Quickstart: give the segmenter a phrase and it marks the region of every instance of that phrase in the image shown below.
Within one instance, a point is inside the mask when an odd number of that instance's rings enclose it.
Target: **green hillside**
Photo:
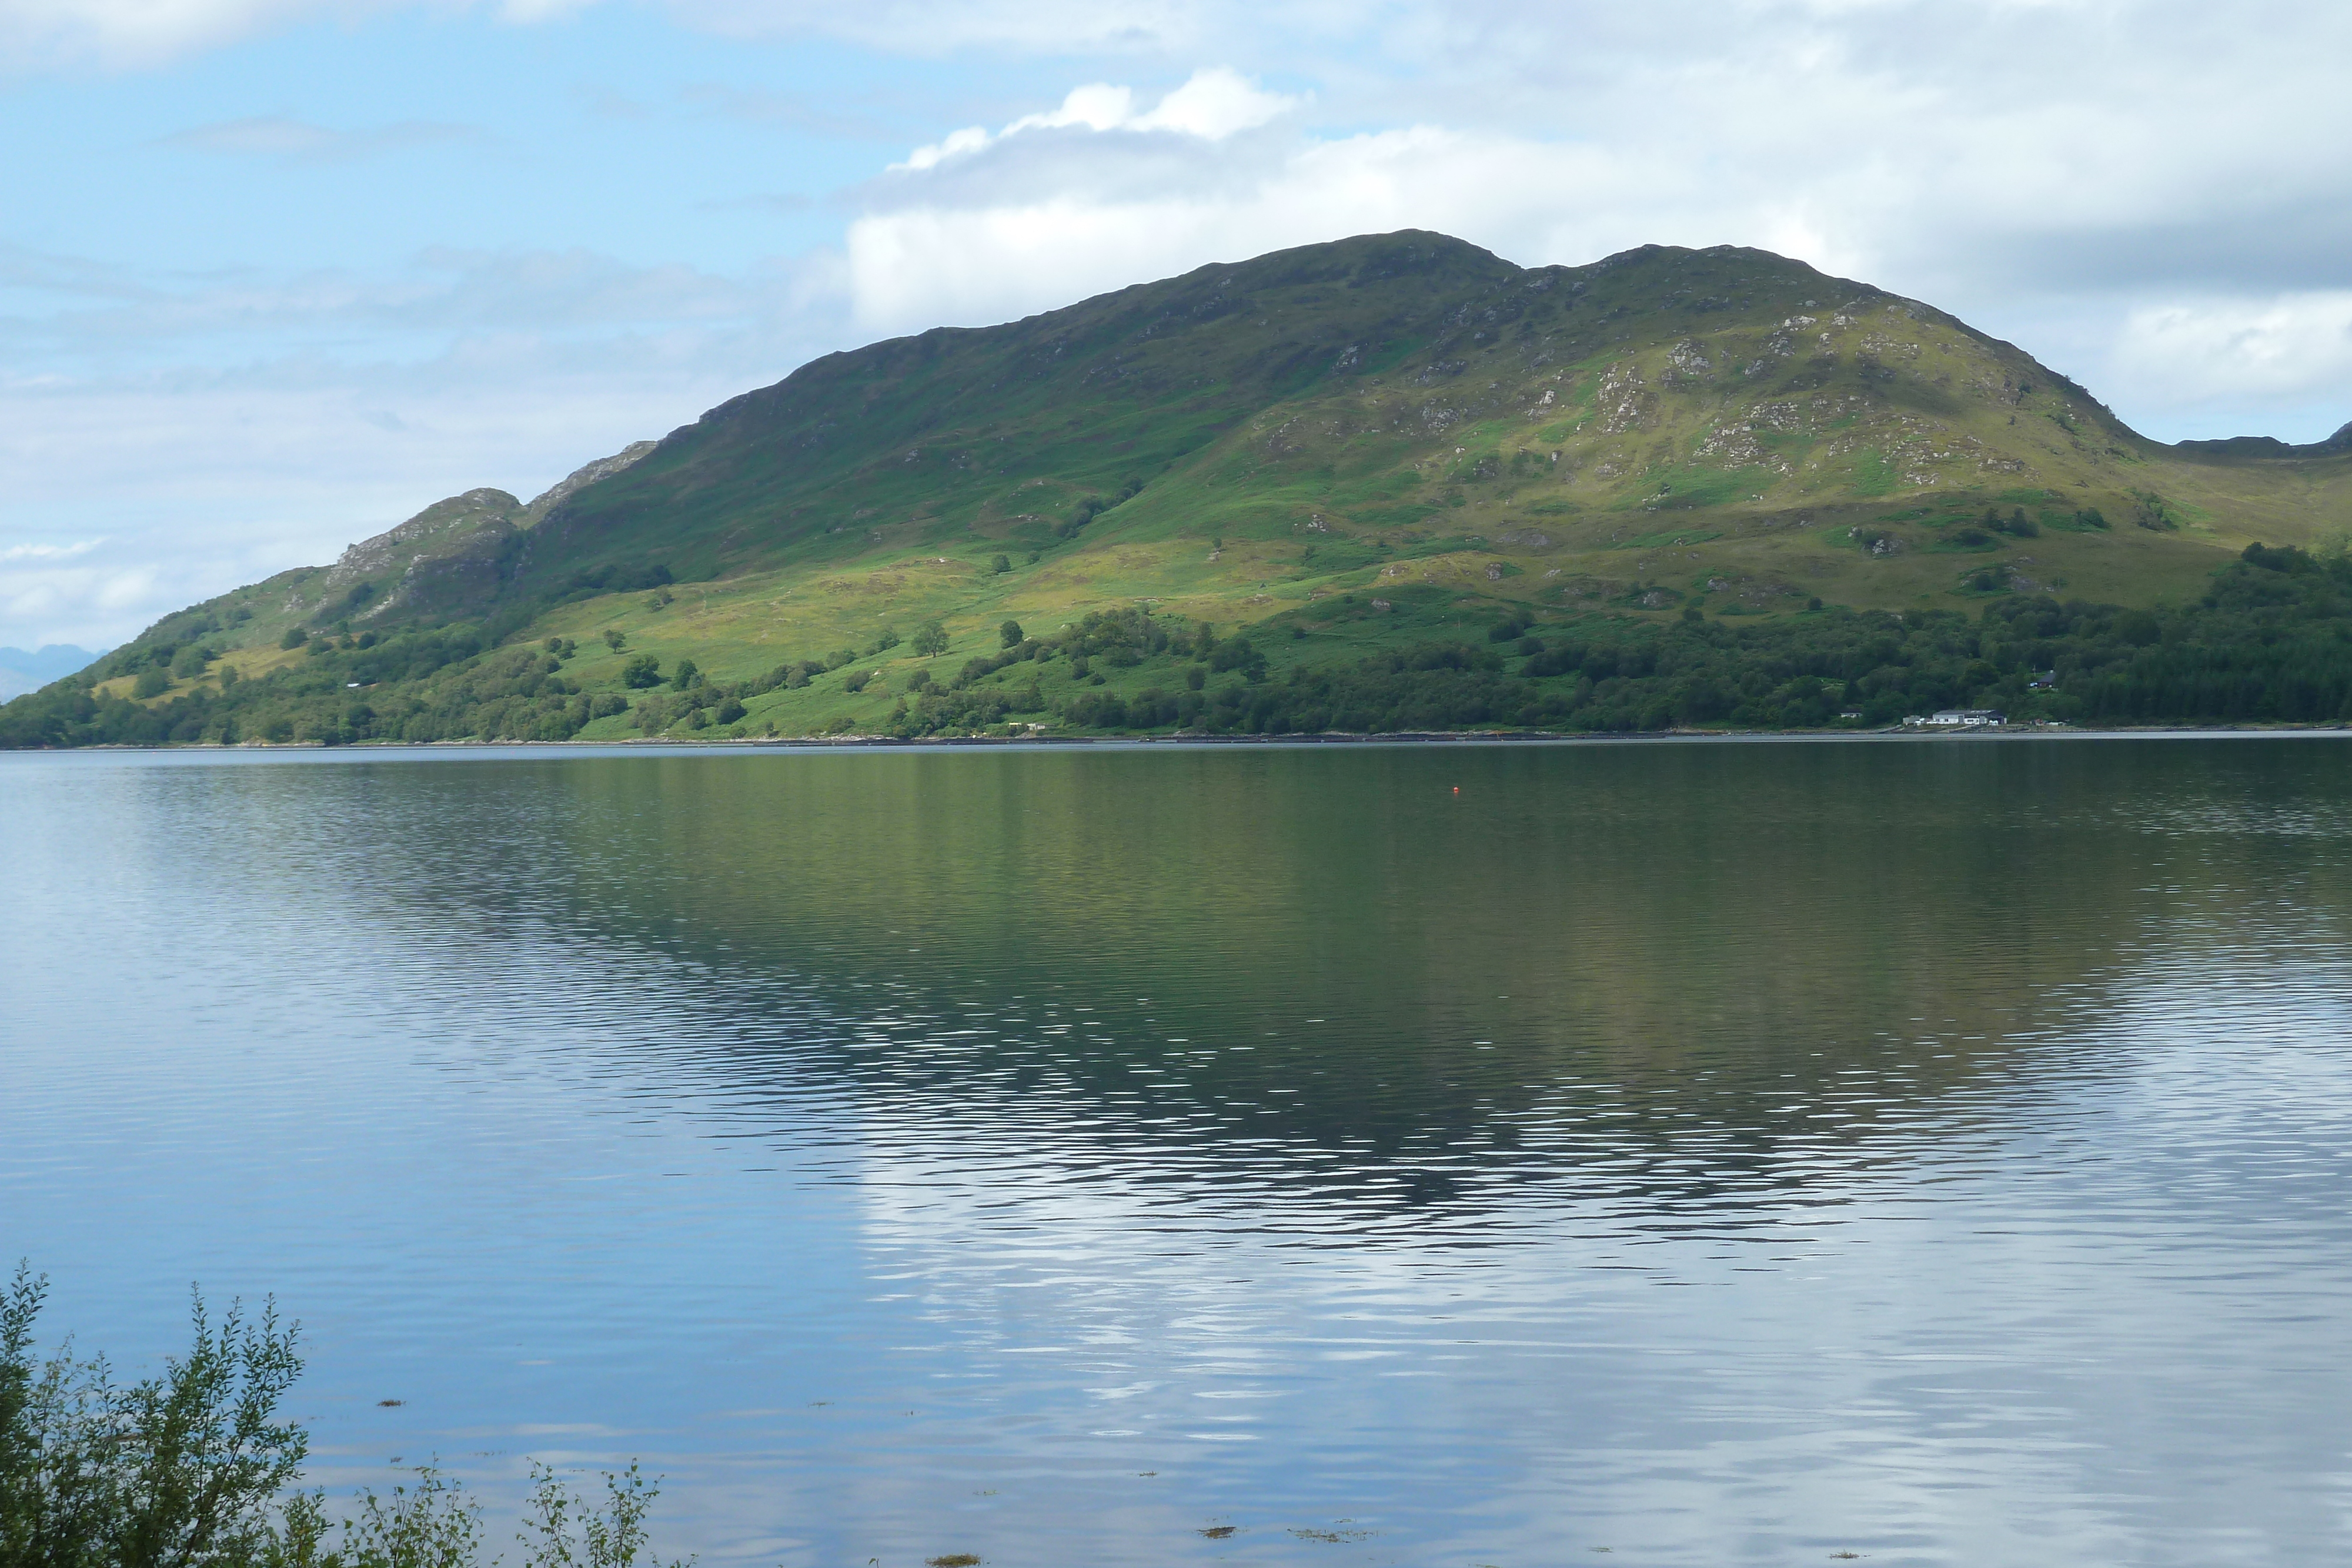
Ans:
[[[2255,439],[2166,446],[2136,435],[2079,386],[1932,308],[1752,249],[1645,247],[1581,267],[1520,268],[1460,241],[1412,232],[1311,246],[1140,286],[996,329],[937,330],[822,359],[675,432],[587,467],[532,503],[488,488],[448,499],[326,567],[292,571],[170,616],[84,675],[0,711],[0,738],[25,745],[100,739],[621,737],[654,733],[935,733],[970,728],[1633,727],[1674,723],[1874,722],[1911,703],[1993,700],[2057,716],[2329,718],[2325,695],[2216,696],[2286,608],[2263,597],[2285,583],[2298,627],[2327,617],[2352,503],[2352,432],[2312,448]],[[2171,675],[2151,664],[2189,647],[2225,652]],[[2240,561],[2252,544],[2302,549],[2284,567]],[[2098,674],[2141,695],[2094,695]]]

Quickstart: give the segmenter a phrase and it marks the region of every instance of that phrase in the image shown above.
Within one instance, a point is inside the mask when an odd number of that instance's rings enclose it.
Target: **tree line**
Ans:
[[[1716,726],[1782,729],[1885,725],[1944,707],[1998,707],[2016,716],[2086,724],[2352,721],[2352,560],[2254,544],[2213,577],[2200,599],[2152,610],[2004,592],[1976,612],[1823,609],[1768,620],[1707,619],[1694,609],[1669,622],[1600,614],[1543,626],[1507,611],[1480,636],[1401,646],[1344,663],[1316,658],[1317,633],[1354,609],[1331,600],[1237,633],[1134,607],[1095,613],[1047,638],[1005,622],[993,652],[971,657],[944,680],[929,663],[904,674],[880,729],[905,737],[977,732],[1023,721],[1097,731],[1176,730],[1217,734],[1380,733],[1475,728],[1619,732]],[[899,646],[897,632],[739,681],[713,680],[687,658],[668,669],[642,653],[624,665],[625,694],[587,690],[566,671],[578,648],[562,637],[499,647],[487,627],[453,625],[390,634],[289,633],[303,658],[262,677],[198,686],[157,703],[96,694],[97,682],[126,674],[170,685],[198,677],[219,655],[200,632],[120,651],[91,670],[0,707],[0,746],[466,739],[562,740],[619,713],[644,734],[734,729],[758,697],[838,674],[844,692],[866,691],[875,671],[856,667]],[[936,660],[950,641],[937,622],[917,628],[909,647]]]

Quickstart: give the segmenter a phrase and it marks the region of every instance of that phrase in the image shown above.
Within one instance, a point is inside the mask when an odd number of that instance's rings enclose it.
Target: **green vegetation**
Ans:
[[[1718,620],[1690,605],[1670,620],[1600,612],[1540,623],[1517,608],[1471,619],[1445,594],[1400,592],[1397,601],[1329,598],[1221,636],[1213,624],[1138,609],[1097,612],[1043,640],[1000,627],[1000,646],[940,678],[920,632],[908,660],[799,659],[738,681],[712,677],[683,660],[664,688],[635,696],[586,690],[564,673],[574,647],[485,650],[463,630],[345,648],[330,639],[299,664],[215,692],[204,687],[157,705],[61,687],[0,711],[1,738],[16,745],[136,744],[258,737],[337,744],[484,737],[520,740],[784,733],[779,716],[814,714],[790,733],[924,736],[1057,729],[1245,735],[1411,732],[1477,728],[1612,732],[1717,726],[1768,728],[1881,725],[1941,706],[2000,706],[2019,718],[2084,723],[2352,722],[2352,558],[2256,545],[2213,577],[2198,601],[2149,610],[2013,591],[1987,567],[1972,578],[1980,606],[1893,612],[1818,605],[1796,614]],[[380,677],[406,672],[392,696]],[[853,698],[866,718],[840,723]]]
[[[2352,528],[2352,439],[2308,447],[2147,442],[2067,380],[1932,308],[1755,250],[1644,247],[1587,267],[1523,269],[1444,236],[1409,233],[1306,247],[1123,291],[1002,328],[930,332],[822,359],[668,436],[591,465],[530,504],[487,488],[447,499],[325,567],[290,572],[171,615],[94,668],[0,710],[0,745],[935,734],[978,728],[1269,727],[1346,714],[1351,727],[1597,724],[1705,713],[1704,723],[1801,722],[1821,704],[1775,697],[1792,662],[1827,680],[1826,625],[1969,626],[2020,600],[2063,603],[2077,637],[2105,605],[2196,617],[2200,647],[2238,623],[2202,604],[2248,544],[2311,549]],[[1622,688],[1581,698],[1569,675],[1421,663],[1507,620],[1547,646],[1683,648],[1724,702]],[[1143,623],[1181,644],[1214,624],[1254,653],[1178,658]],[[1018,664],[941,678],[952,653],[992,646]]]
[[[0,1312],[0,1563],[10,1568],[468,1568],[480,1559],[480,1511],[457,1484],[427,1465],[385,1496],[365,1489],[340,1525],[330,1520],[322,1493],[299,1490],[308,1436],[278,1409],[301,1371],[294,1324],[279,1325],[273,1303],[254,1322],[234,1305],[215,1328],[196,1299],[192,1351],[156,1376],[122,1385],[102,1357],[76,1362],[68,1350],[38,1361],[32,1333],[47,1283],[20,1264]],[[524,1568],[664,1568],[648,1553],[645,1518],[659,1490],[631,1468],[604,1477],[607,1495],[600,1511],[584,1504],[550,1467],[535,1465],[522,1543]]]

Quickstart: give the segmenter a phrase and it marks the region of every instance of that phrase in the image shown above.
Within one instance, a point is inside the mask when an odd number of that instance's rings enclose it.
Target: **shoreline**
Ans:
[[[2320,726],[2152,727],[2124,728],[2021,726],[1933,730],[1904,726],[1856,731],[1792,730],[1685,730],[1563,734],[1498,731],[1456,731],[1218,736],[1202,734],[1116,736],[925,737],[858,736],[732,737],[701,740],[654,737],[611,740],[523,740],[362,741],[341,746],[315,741],[132,746],[117,744],[18,748],[16,755],[65,755],[92,752],[225,756],[436,754],[475,752],[671,752],[956,750],[974,749],[1171,748],[1456,746],[1538,747],[1645,744],[1944,744],[2018,741],[2314,738],[2352,736],[2352,723]]]

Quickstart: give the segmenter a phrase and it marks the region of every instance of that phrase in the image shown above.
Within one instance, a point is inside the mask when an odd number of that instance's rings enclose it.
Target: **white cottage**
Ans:
[[[1905,724],[1911,726],[1938,727],[1997,727],[2006,725],[2006,715],[2003,711],[1984,709],[1945,709],[1925,717],[1916,716],[1906,717]]]

